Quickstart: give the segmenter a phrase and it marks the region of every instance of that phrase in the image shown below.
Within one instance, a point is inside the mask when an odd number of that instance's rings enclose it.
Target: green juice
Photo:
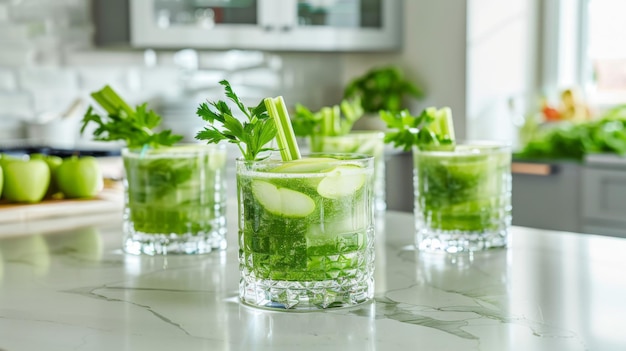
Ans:
[[[341,156],[322,155],[290,162],[270,161],[238,161],[237,180],[239,207],[239,252],[242,275],[240,290],[242,301],[257,306],[303,309],[325,307],[332,305],[351,305],[370,299],[373,292],[373,239],[372,208],[373,194],[371,183],[373,172],[372,157],[346,155]]]
[[[435,250],[442,249],[450,252],[465,251],[504,246],[506,242],[506,236],[511,220],[511,153],[507,147],[480,145],[460,145],[453,151],[426,151],[414,150],[415,210],[417,243],[420,248],[426,250]]]
[[[383,211],[386,209],[385,191],[385,181],[384,132],[376,131],[354,131],[344,135],[329,136],[321,135],[314,135],[309,138],[311,152],[319,152],[358,153],[368,155],[374,157],[374,167],[375,171],[373,179],[375,200],[374,204],[376,210]]]
[[[210,145],[190,145],[146,150],[123,150],[126,198],[124,215],[125,219],[125,248],[128,252],[157,254],[164,253],[201,253],[225,247],[225,149]]]

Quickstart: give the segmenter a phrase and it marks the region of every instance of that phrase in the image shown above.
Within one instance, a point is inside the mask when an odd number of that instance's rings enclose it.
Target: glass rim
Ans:
[[[312,138],[338,138],[354,136],[375,135],[377,135],[381,137],[384,137],[385,133],[384,131],[378,130],[353,130],[349,132],[350,133],[339,135],[310,135],[307,137]]]
[[[305,154],[302,154],[300,159],[309,158],[320,158],[326,156],[329,158],[335,158],[335,162],[360,161],[366,161],[370,159],[373,160],[375,157],[364,153],[353,153],[331,152],[310,152]],[[285,161],[278,157],[272,156],[265,158],[257,160],[247,160],[242,156],[238,156],[235,160],[239,163],[264,163],[279,164],[292,162],[296,162],[299,160],[293,160]],[[336,158],[337,156],[346,158]]]
[[[153,156],[166,155],[167,151],[174,150],[183,153],[184,151],[188,151],[192,153],[205,150],[216,151],[226,151],[226,145],[223,143],[212,144],[198,143],[188,142],[190,143],[179,143],[169,146],[161,146],[156,148],[146,147],[148,148],[140,147],[135,147],[131,148],[127,147],[122,147],[121,152],[122,156],[129,155],[136,155],[140,154],[145,153],[145,155]]]
[[[501,141],[485,140],[463,140],[455,143],[455,147],[461,146],[465,150],[422,150],[415,146],[412,147],[412,153],[433,155],[450,156],[478,155],[485,154],[503,152],[512,152],[512,145],[509,143]]]
[[[213,149],[225,149],[227,145],[223,143],[211,144],[189,142],[187,143],[179,143],[172,145],[166,146],[162,145],[158,147],[132,147],[124,146],[121,150],[126,150],[132,152],[140,152],[144,150],[152,151],[156,151],[172,149],[182,149],[186,148],[193,149],[206,149],[204,148]]]

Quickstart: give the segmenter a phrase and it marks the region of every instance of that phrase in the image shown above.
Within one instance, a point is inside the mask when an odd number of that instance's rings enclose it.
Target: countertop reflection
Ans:
[[[232,203],[229,209],[229,247],[226,251],[197,256],[134,256],[121,253],[121,216],[117,213],[96,216],[69,229],[31,232],[0,238],[0,350],[303,350],[406,350],[626,350],[626,278],[626,239],[513,227],[510,249],[455,256],[417,253],[412,246],[412,217],[410,213],[388,212],[377,220],[376,301],[354,308],[303,313],[277,312],[242,306],[237,299],[238,274],[235,208]]]

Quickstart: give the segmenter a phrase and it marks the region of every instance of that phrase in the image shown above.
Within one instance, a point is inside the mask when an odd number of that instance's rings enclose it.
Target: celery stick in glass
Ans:
[[[406,111],[396,114],[382,112],[381,116],[390,129],[386,137],[386,141],[406,150],[412,150],[414,162],[414,207],[416,238],[415,242],[418,249],[426,251],[444,251],[450,253],[481,250],[506,246],[511,219],[511,150],[507,145],[500,143],[471,142],[457,144],[455,139],[452,116],[449,108],[427,108],[418,116],[412,116]]]
[[[345,154],[317,154],[306,157],[301,156],[284,101],[280,98],[266,98],[260,116],[244,116],[241,129],[234,123],[224,124],[229,120],[217,111],[210,118],[211,125],[197,138],[210,141],[220,139],[219,131],[232,142],[239,144],[243,156],[237,160],[237,192],[239,207],[239,225],[240,299],[243,303],[257,307],[294,310],[312,310],[355,305],[370,300],[373,296],[373,235],[372,194],[373,158],[367,155]],[[274,131],[281,160],[265,153],[248,151],[260,149],[273,151],[253,139],[261,133],[251,135],[238,132],[253,124],[261,131],[269,128],[270,121],[275,127]],[[218,101],[211,106],[221,106]]]
[[[123,224],[124,233],[123,248],[126,252],[134,254],[198,254],[226,248],[225,181],[225,150],[224,146],[184,145],[176,144],[183,138],[166,130],[157,131],[162,118],[144,104],[133,108],[127,103],[108,85],[92,94],[93,98],[106,113],[103,117],[90,106],[83,119],[82,133],[90,125],[95,125],[94,139],[104,141],[121,141],[126,144],[121,153],[125,171],[124,184],[125,198]]]

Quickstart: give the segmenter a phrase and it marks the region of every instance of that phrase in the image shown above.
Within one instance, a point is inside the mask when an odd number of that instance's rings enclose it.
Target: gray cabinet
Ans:
[[[615,156],[602,156],[598,155],[587,159],[586,165],[583,171],[582,202],[582,231],[592,233],[615,236],[626,237],[626,162],[623,158]]]
[[[545,168],[530,167],[531,171],[523,171],[519,166],[525,162],[513,162],[513,191],[512,195],[513,213],[513,225],[614,236],[626,237],[626,158],[613,155],[593,155],[588,157],[581,163],[567,162],[533,163],[527,165],[541,166]]]
[[[555,230],[572,231],[581,231],[580,215],[581,193],[580,188],[582,173],[582,167],[579,163],[565,162],[543,163],[530,163],[513,161],[512,166],[512,223],[516,225]]]

